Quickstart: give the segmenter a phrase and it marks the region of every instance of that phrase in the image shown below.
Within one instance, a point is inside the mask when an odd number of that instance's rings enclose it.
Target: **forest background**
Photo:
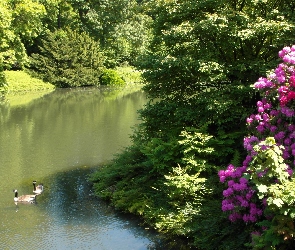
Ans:
[[[259,77],[267,75],[278,63],[278,51],[286,46],[291,46],[295,40],[295,1],[285,0],[138,0],[1,0],[0,5],[0,86],[4,89],[8,86],[3,72],[21,70],[59,87],[76,87],[102,84],[109,75],[118,85],[122,84],[118,72],[120,68],[128,66],[135,70],[140,70],[145,80],[144,89],[150,101],[139,113],[142,123],[134,129],[131,146],[115,157],[112,163],[103,167],[91,177],[97,195],[107,199],[119,210],[140,215],[147,224],[168,235],[187,239],[191,247],[199,249],[244,249],[249,248],[286,249],[295,242],[293,236],[287,239],[277,230],[278,237],[276,243],[270,240],[261,244],[251,244],[251,233],[257,229],[256,223],[231,222],[221,209],[223,185],[219,183],[218,172],[230,163],[240,165],[247,153],[243,147],[243,138],[247,135],[246,118],[256,110],[256,103],[261,96],[252,86]]]

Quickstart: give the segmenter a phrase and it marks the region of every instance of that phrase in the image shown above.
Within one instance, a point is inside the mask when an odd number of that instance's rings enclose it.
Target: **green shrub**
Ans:
[[[140,84],[144,83],[144,80],[142,76],[142,72],[138,70],[133,67],[129,66],[124,66],[120,67],[116,67],[116,70],[117,72],[124,81],[128,84]]]
[[[187,128],[177,137],[167,139],[161,138],[150,138],[146,141],[144,134],[135,135],[133,144],[113,160],[112,164],[102,168],[92,175],[91,179],[94,183],[95,194],[108,200],[118,209],[136,214],[141,215],[147,224],[173,238],[187,238],[187,244],[204,250],[212,250],[247,249],[244,245],[248,241],[249,234],[244,224],[232,225],[220,208],[222,188],[218,187],[219,181],[215,166],[211,164],[210,160],[215,153],[210,145],[215,141],[213,137],[192,128]]]
[[[102,74],[100,78],[100,81],[101,85],[116,86],[122,86],[126,85],[125,81],[124,81],[116,71],[117,70],[109,69],[105,69]]]
[[[39,47],[40,51],[38,54],[32,54],[31,59],[31,64],[30,69],[36,73],[38,77],[42,78],[44,81],[49,82],[58,87],[75,87],[84,86],[99,85],[99,78],[103,68],[104,58],[101,52],[99,44],[95,41],[86,33],[80,33],[76,31],[68,30],[60,30],[50,33],[48,33],[42,41],[42,45]]]

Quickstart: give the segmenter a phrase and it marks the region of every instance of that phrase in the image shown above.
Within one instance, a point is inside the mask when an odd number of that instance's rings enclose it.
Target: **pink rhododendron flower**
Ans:
[[[264,210],[268,205],[266,200],[272,196],[261,199],[256,193],[257,183],[262,182],[268,182],[273,185],[280,182],[278,178],[271,169],[270,165],[255,169],[250,165],[257,154],[263,154],[265,150],[268,150],[273,147],[267,143],[266,138],[273,137],[276,145],[280,147],[282,157],[287,167],[285,170],[289,176],[293,176],[295,165],[295,44],[291,47],[286,46],[278,53],[283,62],[276,67],[273,72],[266,77],[260,77],[254,84],[254,88],[260,92],[262,99],[257,102],[257,110],[256,114],[251,114],[246,120],[250,136],[244,137],[243,146],[247,151],[247,155],[241,167],[236,167],[231,164],[223,171],[219,171],[220,182],[225,183],[227,186],[223,192],[224,198],[222,205],[222,211],[229,211],[229,220],[233,221],[242,220],[246,223],[255,223],[263,214]],[[274,215],[270,217],[264,213],[266,219],[271,220]],[[265,196],[270,195],[265,192]]]
[[[233,210],[235,207],[233,203],[231,201],[227,200],[223,200],[222,203],[222,210],[225,211]]]
[[[265,122],[269,122],[270,121],[269,116],[269,115],[265,113],[265,114],[262,115],[263,121]]]
[[[278,116],[280,112],[277,110],[271,110],[270,113],[270,115],[275,117]]]
[[[252,197],[254,193],[254,192],[255,191],[252,190],[248,191],[248,192],[245,197],[247,197],[245,198],[249,201]]]
[[[275,133],[277,129],[277,127],[273,125],[273,126],[270,127],[270,131],[273,133]]]
[[[289,83],[291,87],[295,88],[295,77],[293,74],[289,79]]]
[[[291,167],[289,166],[288,165],[286,171],[288,172],[289,176],[292,176],[293,174],[293,169],[289,168]]]
[[[235,212],[229,215],[229,220],[233,222],[237,221],[237,220],[242,218],[241,214]]]
[[[285,146],[286,145],[290,145],[291,143],[291,142],[290,138],[286,138],[284,141]]]
[[[276,140],[280,140],[284,139],[285,135],[285,132],[283,131],[281,131],[274,136],[274,137]]]
[[[256,116],[255,114],[255,120],[258,120],[256,121],[262,120],[262,119],[261,115],[257,114]]]
[[[234,180],[229,180],[228,183],[228,187],[234,187],[232,186],[236,183],[235,182]]]
[[[280,50],[278,54],[280,58],[283,58],[287,53],[291,52],[291,48],[289,47],[284,47],[281,51]]]
[[[247,166],[252,160],[252,157],[249,155],[248,154],[243,162],[243,166]],[[245,173],[245,170],[244,171]]]
[[[295,125],[294,124],[290,124],[289,126],[288,124],[288,130],[291,132],[295,131]]]
[[[271,103],[267,103],[264,105],[264,109],[270,109],[272,107]]]
[[[226,198],[227,197],[231,196],[233,194],[234,190],[233,188],[229,188],[225,190],[224,189],[223,194]]]
[[[256,128],[258,132],[263,133],[265,129],[266,128],[262,125],[258,125]]]
[[[248,124],[251,124],[253,122],[253,118],[247,118],[247,120],[246,120]]]
[[[263,107],[263,102],[261,101],[257,101],[257,107]]]

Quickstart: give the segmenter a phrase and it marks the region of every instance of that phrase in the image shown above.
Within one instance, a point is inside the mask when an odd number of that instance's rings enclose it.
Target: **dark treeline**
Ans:
[[[231,163],[239,166],[247,153],[243,148],[243,138],[247,133],[245,118],[256,111],[256,102],[261,97],[253,89],[252,85],[260,76],[264,76],[279,63],[277,55],[279,50],[295,42],[295,1],[256,0],[201,0],[152,0],[148,1],[112,0],[83,0],[35,1],[7,0],[0,3],[1,14],[0,29],[4,41],[0,46],[0,64],[2,69],[29,69],[48,81],[56,82],[57,86],[69,86],[73,82],[81,81],[81,85],[91,82],[99,83],[98,79],[105,68],[114,68],[125,63],[142,70],[146,83],[143,87],[151,101],[139,112],[142,123],[134,129],[131,146],[115,157],[112,163],[103,167],[92,176],[96,194],[108,200],[118,209],[142,216],[147,224],[172,237],[177,236],[188,240],[188,247],[200,249],[286,249],[292,238],[278,240],[277,246],[267,246],[263,243],[251,245],[251,233],[257,229],[256,223],[230,222],[221,208],[223,185],[219,183],[217,172]],[[79,80],[74,74],[79,64]]]

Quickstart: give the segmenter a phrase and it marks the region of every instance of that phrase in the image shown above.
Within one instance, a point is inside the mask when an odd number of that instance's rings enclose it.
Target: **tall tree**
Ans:
[[[42,39],[42,44],[40,47],[40,53],[36,54],[32,54],[31,63],[31,69],[46,82],[50,82],[58,87],[73,87],[82,86],[99,85],[99,78],[102,72],[104,60],[104,57],[101,52],[99,44],[95,41],[85,32],[81,33],[70,29],[62,30],[61,29],[54,32],[48,32],[45,39]]]
[[[81,21],[79,15],[73,6],[76,1],[74,0],[39,0],[44,6],[46,10],[46,16],[43,17],[42,21],[44,25],[48,29],[52,32],[56,30],[57,29],[63,29],[67,28],[76,29],[80,27],[81,27]],[[82,0],[84,1],[79,1],[81,5],[86,1]]]
[[[144,13],[143,5],[134,0],[115,0],[117,1],[107,0],[98,1],[92,0],[87,1],[77,0],[71,0],[73,7],[79,15],[83,25],[83,29],[85,29],[94,37],[99,40],[102,47],[105,51],[105,53],[109,58],[110,66],[126,61],[133,63],[146,47],[150,36],[150,26],[151,20],[149,16]]]
[[[32,0],[2,0],[0,3],[0,36],[1,34],[0,53],[1,60],[3,63],[3,68],[8,69],[12,67],[21,68],[28,62],[26,53],[25,44],[32,43],[34,38],[38,36],[43,29],[41,18],[45,14],[45,10],[44,6],[36,1]]]
[[[290,44],[295,40],[294,1],[283,0],[278,2],[273,0],[261,1],[242,1],[220,0],[216,1],[206,0],[199,1],[165,0],[157,1],[146,1],[154,21],[154,30],[152,43],[144,58],[142,66],[148,84],[144,87],[151,98],[161,98],[161,102],[155,103],[141,113],[152,133],[158,130],[174,131],[178,134],[183,126],[190,126],[199,127],[206,123],[210,132],[214,134],[232,132],[245,127],[245,116],[255,108],[256,94],[250,86],[261,76],[276,65],[276,55],[280,48]],[[163,112],[168,112],[171,117],[167,120],[163,120]]]

